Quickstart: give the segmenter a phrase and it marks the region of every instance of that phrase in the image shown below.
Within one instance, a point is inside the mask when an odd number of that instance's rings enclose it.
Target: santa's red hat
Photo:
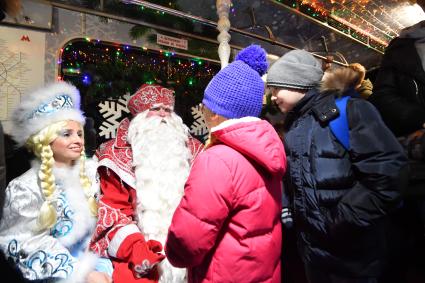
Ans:
[[[137,90],[129,100],[127,106],[133,116],[135,116],[139,113],[141,113],[151,108],[155,105],[163,104],[174,108],[174,101],[175,103],[174,95],[174,91],[163,87],[159,85],[154,85],[144,84]]]

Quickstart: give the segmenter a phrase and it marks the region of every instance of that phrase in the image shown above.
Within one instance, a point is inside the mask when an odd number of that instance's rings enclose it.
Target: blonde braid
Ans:
[[[97,216],[98,209],[97,202],[95,196],[91,191],[91,183],[85,172],[85,159],[86,159],[84,146],[80,157],[80,182],[83,189],[88,202],[89,208],[93,216]]]
[[[50,144],[53,140],[57,138],[59,130],[66,126],[67,121],[60,121],[62,122],[55,123],[43,129],[37,133],[28,138],[26,145],[41,161],[41,165],[38,174],[41,189],[45,200],[41,206],[37,222],[39,230],[51,228],[56,223],[57,219],[56,209],[52,204],[52,198],[56,190],[55,178],[53,174],[54,159]]]
[[[38,224],[41,229],[50,228],[56,223],[57,217],[56,210],[50,201],[51,197],[54,193],[56,188],[54,175],[52,174],[54,162],[53,153],[49,145],[42,145],[41,154],[41,164],[40,169],[38,175],[40,180],[40,184],[45,200],[40,210],[40,213],[38,219]]]
[[[49,144],[57,138],[60,131],[67,126],[68,121],[60,121],[49,126],[43,129],[28,139],[26,145],[41,161],[41,165],[38,175],[42,192],[45,200],[40,209],[38,220],[38,225],[40,229],[46,229],[51,227],[57,222],[57,216],[55,208],[52,204],[52,198],[56,190],[55,178],[53,174],[53,168],[55,161],[53,157],[53,153]],[[85,157],[84,148],[82,149],[80,160],[80,170],[79,174],[80,178],[80,183],[88,200],[89,209],[95,217],[97,214],[97,203],[95,197],[91,192],[91,183],[85,172]]]

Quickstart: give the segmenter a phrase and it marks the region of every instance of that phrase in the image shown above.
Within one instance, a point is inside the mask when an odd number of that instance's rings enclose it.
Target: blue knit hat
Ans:
[[[268,66],[265,50],[258,45],[252,45],[239,52],[234,61],[217,73],[209,83],[204,93],[203,104],[213,112],[229,119],[240,118],[249,116],[258,117],[261,112],[265,85],[261,77],[266,73]]]

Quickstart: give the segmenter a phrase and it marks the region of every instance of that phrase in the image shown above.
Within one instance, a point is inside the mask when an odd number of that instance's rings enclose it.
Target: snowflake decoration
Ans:
[[[129,110],[127,107],[127,103],[130,97],[130,93],[128,93],[122,97],[117,101],[103,101],[98,104],[100,114],[101,114],[104,119],[99,127],[99,136],[105,137],[106,139],[115,138],[116,134],[119,124],[124,112],[129,114]]]
[[[191,134],[198,136],[203,138],[204,143],[207,139],[209,134],[209,131],[204,119],[201,109],[200,105],[196,105],[191,108],[191,112],[194,119],[194,121],[190,127],[190,130]]]

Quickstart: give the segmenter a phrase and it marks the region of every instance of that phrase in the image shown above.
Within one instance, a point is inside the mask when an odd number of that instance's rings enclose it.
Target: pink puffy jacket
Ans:
[[[281,180],[286,168],[286,157],[282,142],[273,128],[268,122],[254,118],[243,118],[228,121],[215,128],[213,132],[219,142],[200,154],[196,160],[186,184],[184,196],[174,214],[169,231],[165,249],[169,262],[178,267],[187,267],[189,271],[189,282],[280,282],[281,225],[280,221],[281,199]]]

